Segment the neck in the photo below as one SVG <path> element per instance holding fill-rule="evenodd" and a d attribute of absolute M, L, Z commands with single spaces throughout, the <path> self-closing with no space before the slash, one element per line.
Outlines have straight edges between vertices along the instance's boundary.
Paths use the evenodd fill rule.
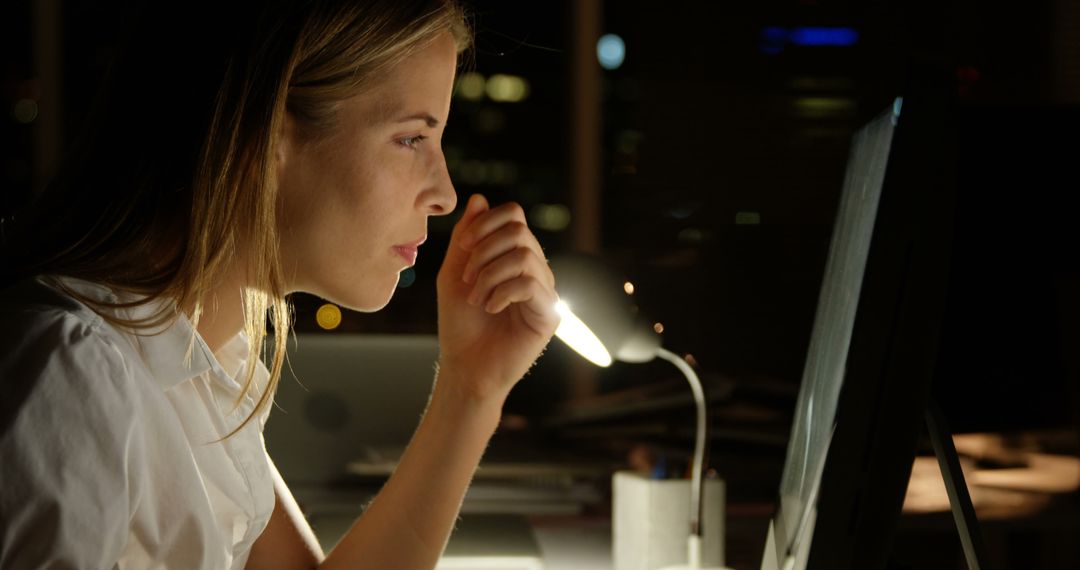
<path fill-rule="evenodd" d="M 244 316 L 242 298 L 244 282 L 237 273 L 233 272 L 217 286 L 213 288 L 209 294 L 202 299 L 203 309 L 197 328 L 198 332 L 211 351 L 216 352 L 243 328 Z M 186 311 L 191 316 L 190 309 Z"/>

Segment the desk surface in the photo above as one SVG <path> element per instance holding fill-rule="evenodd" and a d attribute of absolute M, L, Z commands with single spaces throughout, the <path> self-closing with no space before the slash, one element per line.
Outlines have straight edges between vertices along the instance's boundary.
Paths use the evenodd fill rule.
<path fill-rule="evenodd" d="M 611 523 L 609 519 L 599 518 L 594 519 L 562 517 L 530 517 L 530 523 L 541 552 L 545 570 L 613 570 Z"/>
<path fill-rule="evenodd" d="M 462 568 L 495 567 L 481 564 L 477 560 L 506 561 L 506 565 L 497 567 L 527 570 L 613 570 L 611 550 L 611 524 L 609 519 L 572 516 L 541 516 L 525 517 L 517 515 L 482 514 L 470 515 L 463 515 L 448 543 L 441 568 Z M 310 522 L 324 548 L 330 550 L 351 526 L 359 512 L 341 510 L 336 512 L 314 512 L 309 515 Z"/>

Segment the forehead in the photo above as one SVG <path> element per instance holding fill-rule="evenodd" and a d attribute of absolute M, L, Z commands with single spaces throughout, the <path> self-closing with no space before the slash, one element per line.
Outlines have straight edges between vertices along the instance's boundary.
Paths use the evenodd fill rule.
<path fill-rule="evenodd" d="M 394 120 L 404 116 L 423 112 L 443 120 L 448 112 L 454 77 L 457 65 L 457 53 L 453 38 L 445 31 L 428 44 L 410 54 L 383 74 L 371 87 L 356 96 L 344 105 L 364 115 L 368 122 Z"/>

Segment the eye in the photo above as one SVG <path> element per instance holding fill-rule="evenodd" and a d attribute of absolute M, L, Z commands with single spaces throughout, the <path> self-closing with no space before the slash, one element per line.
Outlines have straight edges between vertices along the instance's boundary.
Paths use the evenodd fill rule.
<path fill-rule="evenodd" d="M 429 137 L 422 135 L 411 136 L 402 138 L 397 141 L 400 145 L 408 148 L 413 149 L 417 147 L 422 141 Z"/>

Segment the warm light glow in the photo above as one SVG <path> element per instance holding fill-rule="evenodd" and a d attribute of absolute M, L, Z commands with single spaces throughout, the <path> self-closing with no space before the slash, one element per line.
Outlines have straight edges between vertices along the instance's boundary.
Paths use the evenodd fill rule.
<path fill-rule="evenodd" d="M 677 238 L 680 241 L 686 243 L 698 243 L 703 242 L 706 236 L 705 232 L 697 228 L 684 228 L 678 233 Z"/>
<path fill-rule="evenodd" d="M 569 208 L 561 204 L 538 204 L 531 209 L 529 217 L 533 225 L 547 231 L 556 232 L 563 231 L 569 226 L 571 219 L 571 214 Z"/>
<path fill-rule="evenodd" d="M 801 97 L 794 100 L 794 106 L 796 113 L 804 117 L 813 118 L 819 118 L 840 115 L 846 115 L 854 112 L 857 107 L 855 100 L 851 98 L 843 97 Z"/>
<path fill-rule="evenodd" d="M 628 281 L 624 283 L 624 290 L 627 295 L 633 295 L 635 291 L 635 288 L 633 283 Z"/>
<path fill-rule="evenodd" d="M 523 77 L 503 74 L 495 74 L 488 78 L 486 84 L 486 93 L 491 100 L 498 102 L 519 102 L 525 99 L 529 93 L 529 86 L 527 81 Z"/>
<path fill-rule="evenodd" d="M 735 213 L 735 225 L 761 225 L 761 215 L 759 212 L 745 211 Z"/>
<path fill-rule="evenodd" d="M 656 323 L 655 323 L 653 327 L 654 331 L 658 334 L 660 334 L 664 332 L 664 326 L 662 323 L 658 322 Z"/>
<path fill-rule="evenodd" d="M 1080 487 L 1080 458 L 1069 455 L 1057 455 L 1030 449 L 1021 444 L 1010 441 L 1001 434 L 972 433 L 954 435 L 953 439 L 965 481 L 972 503 L 979 511 L 979 518 L 989 520 L 1022 516 L 1031 516 L 1048 507 L 1054 496 L 1076 492 Z M 902 511 L 910 513 L 947 512 L 951 506 L 937 458 L 932 456 L 915 457 Z M 998 464 L 991 467 L 980 467 L 979 462 Z"/>
<path fill-rule="evenodd" d="M 556 305 L 556 310 L 561 317 L 561 322 L 555 333 L 556 336 L 581 355 L 598 366 L 607 367 L 612 363 L 612 357 L 594 333 L 574 314 L 569 306 L 563 301 L 559 301 Z"/>
<path fill-rule="evenodd" d="M 332 330 L 338 327 L 342 320 L 342 314 L 340 308 L 333 304 L 328 303 L 319 307 L 316 314 L 316 321 L 319 326 L 326 330 Z"/>
<path fill-rule="evenodd" d="M 474 72 L 469 72 L 464 74 L 459 78 L 457 88 L 457 94 L 462 98 L 471 101 L 480 101 L 484 96 L 486 83 L 485 78 L 481 74 Z"/>

